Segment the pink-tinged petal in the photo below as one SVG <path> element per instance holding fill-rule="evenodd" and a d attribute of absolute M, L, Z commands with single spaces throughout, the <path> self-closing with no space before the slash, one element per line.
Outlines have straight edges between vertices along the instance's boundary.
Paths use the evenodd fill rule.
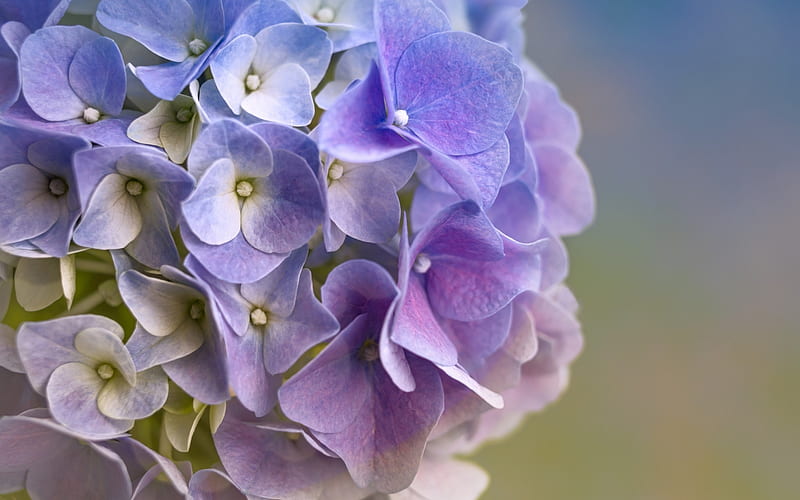
<path fill-rule="evenodd" d="M 366 163 L 383 160 L 417 148 L 417 146 L 399 135 L 388 127 L 384 96 L 381 86 L 380 76 L 377 67 L 373 64 L 366 78 L 351 88 L 337 100 L 336 104 L 324 114 L 320 123 L 316 129 L 319 148 L 342 160 L 355 163 Z"/>
<path fill-rule="evenodd" d="M 314 433 L 318 439 L 342 458 L 357 485 L 363 488 L 373 488 L 383 492 L 397 492 L 409 486 L 416 475 L 428 436 L 443 411 L 443 396 L 441 382 L 434 366 L 418 358 L 410 361 L 414 374 L 419 382 L 414 392 L 404 392 L 397 388 L 380 365 L 376 366 L 371 377 L 369 397 L 350 426 L 335 434 Z"/>
<path fill-rule="evenodd" d="M 371 393 L 370 381 L 364 367 L 355 357 L 369 327 L 367 315 L 361 315 L 354 320 L 313 360 L 285 383 L 278 392 L 282 411 L 290 418 L 316 431 L 329 433 L 342 431 L 352 425 Z"/>
<path fill-rule="evenodd" d="M 581 131 L 577 115 L 573 109 L 562 101 L 556 88 L 553 84 L 542 79 L 532 78 L 528 73 L 525 88 L 527 99 L 524 126 L 526 139 L 533 145 L 544 144 L 552 144 L 560 146 L 568 150 L 574 150 L 580 141 Z"/>
<path fill-rule="evenodd" d="M 436 33 L 412 43 L 399 59 L 395 76 L 396 107 L 408 113 L 407 127 L 426 144 L 448 155 L 470 155 L 486 150 L 502 138 L 515 111 L 521 94 L 523 81 L 521 69 L 513 63 L 511 52 L 474 34 L 463 32 Z"/>
<path fill-rule="evenodd" d="M 67 363 L 57 368 L 53 373 L 47 385 L 47 397 L 50 409 L 55 419 L 69 429 L 92 439 L 102 439 L 114 437 L 126 432 L 133 426 L 133 420 L 115 419 L 108 417 L 100 412 L 97 403 L 98 396 L 106 382 L 98 374 L 95 368 L 81 363 Z"/>
<path fill-rule="evenodd" d="M 200 177 L 195 191 L 182 205 L 185 223 L 200 240 L 208 244 L 219 245 L 231 241 L 239 232 L 241 228 L 242 217 L 239 198 L 236 193 L 237 175 L 234 163 L 228 159 L 219 159 Z"/>
<path fill-rule="evenodd" d="M 566 247 L 560 238 L 545 230 L 542 234 L 542 238 L 546 238 L 544 247 L 541 253 L 542 266 L 542 275 L 540 289 L 546 290 L 555 285 L 562 282 L 566 279 L 568 272 L 569 258 Z"/>
<path fill-rule="evenodd" d="M 234 283 L 244 283 L 261 279 L 273 270 L 286 259 L 289 253 L 266 253 L 255 248 L 245 240 L 244 236 L 241 232 L 232 240 L 221 245 L 209 245 L 204 243 L 189 230 L 182 229 L 181 233 L 185 245 L 190 252 L 211 274 L 219 279 Z"/>
<path fill-rule="evenodd" d="M 495 227 L 507 235 L 520 242 L 532 242 L 541 237 L 541 220 L 538 200 L 525 183 L 516 181 L 502 187 L 493 205 L 487 209 L 487 214 Z"/>
<path fill-rule="evenodd" d="M 537 190 L 543 201 L 543 216 L 545 225 L 557 235 L 572 235 L 580 232 L 592 222 L 595 212 L 595 196 L 588 170 L 577 156 L 557 146 L 549 145 L 541 145 L 534 148 L 539 175 L 539 183 Z"/>
<path fill-rule="evenodd" d="M 419 276 L 414 274 L 409 279 L 405 294 L 395 314 L 393 326 L 390 331 L 391 340 L 406 349 L 423 358 L 444 366 L 451 366 L 456 364 L 458 360 L 458 355 L 456 347 L 439 324 L 431 309 L 425 289 Z"/>
<path fill-rule="evenodd" d="M 430 456 L 423 457 L 419 472 L 410 486 L 407 490 L 391 495 L 391 500 L 408 500 L 449 498 L 463 500 L 478 500 L 489 485 L 489 476 L 483 469 L 472 463 L 454 459 Z"/>
<path fill-rule="evenodd" d="M 307 269 L 302 272 L 299 281 L 297 299 L 294 310 L 291 314 L 285 317 L 271 317 L 264 331 L 265 339 L 265 347 L 264 362 L 268 372 L 275 374 L 283 373 L 287 371 L 294 365 L 304 352 L 334 335 L 339 329 L 338 321 L 323 305 L 318 302 L 313 293 L 311 272 Z"/>
<path fill-rule="evenodd" d="M 25 485 L 26 471 L 19 471 L 17 472 L 0 472 L 0 494 L 5 494 L 25 490 Z"/>
<path fill-rule="evenodd" d="M 242 232 L 249 243 L 262 251 L 280 253 L 292 251 L 306 243 L 314 233 L 321 222 L 324 214 L 322 198 L 316 178 L 313 172 L 304 160 L 296 154 L 283 150 L 273 151 L 275 162 L 273 173 L 267 179 L 258 179 L 253 182 L 255 190 L 252 195 L 245 200 L 242 209 Z"/>
<path fill-rule="evenodd" d="M 538 290 L 541 282 L 541 253 L 543 245 L 542 241 L 524 245 L 504 237 L 505 256 L 501 260 L 486 262 L 468 261 L 461 259 L 438 259 L 427 274 L 427 290 L 431 306 L 436 313 L 447 318 L 469 321 L 477 320 L 492 315 L 504 307 L 521 292 Z"/>
<path fill-rule="evenodd" d="M 502 347 L 509 335 L 512 319 L 512 307 L 509 305 L 487 318 L 470 322 L 464 322 L 446 319 L 440 320 L 443 327 L 458 348 L 460 365 L 470 370 L 473 366 L 478 366 L 489 356 Z"/>
<path fill-rule="evenodd" d="M 425 254 L 432 258 L 448 256 L 481 261 L 493 261 L 500 260 L 504 254 L 503 240 L 489 220 L 485 213 L 473 202 L 466 201 L 452 205 L 441 211 L 436 216 L 414 239 L 410 253 L 410 258 L 415 258 L 420 254 Z"/>
<path fill-rule="evenodd" d="M 77 443 L 66 456 L 39 464 L 29 471 L 26 482 L 27 489 L 32 498 L 57 498 L 67 500 L 129 500 L 132 492 L 131 484 L 123 461 L 112 452 L 93 443 L 82 445 Z"/>
<path fill-rule="evenodd" d="M 439 368 L 448 376 L 465 386 L 494 408 L 501 409 L 504 407 L 504 401 L 502 396 L 489 389 L 481 384 L 467 373 L 463 368 L 457 365 L 449 366 L 443 366 L 439 365 Z"/>
<path fill-rule="evenodd" d="M 391 97 L 389 101 L 395 100 L 393 83 L 398 62 L 401 56 L 411 43 L 428 35 L 449 30 L 450 24 L 445 14 L 429 0 L 376 0 L 374 8 L 374 21 L 377 37 L 378 53 L 381 63 L 383 78 L 386 82 L 385 90 L 387 95 Z M 387 106 L 392 106 L 393 102 L 388 102 Z"/>

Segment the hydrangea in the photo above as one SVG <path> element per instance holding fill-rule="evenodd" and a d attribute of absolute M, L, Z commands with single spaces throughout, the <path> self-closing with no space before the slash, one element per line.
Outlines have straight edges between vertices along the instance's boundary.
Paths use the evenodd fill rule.
<path fill-rule="evenodd" d="M 581 133 L 577 117 L 552 84 L 521 52 L 521 0 L 65 0 L 0 4 L 0 338 L 0 494 L 25 490 L 32 498 L 400 500 L 418 498 L 478 499 L 488 484 L 486 472 L 458 457 L 508 433 L 521 419 L 553 402 L 567 385 L 570 365 L 583 347 L 576 299 L 564 284 L 569 262 L 561 238 L 582 232 L 594 218 L 595 202 L 589 173 L 576 152 Z M 59 24 L 69 7 L 69 24 Z"/>

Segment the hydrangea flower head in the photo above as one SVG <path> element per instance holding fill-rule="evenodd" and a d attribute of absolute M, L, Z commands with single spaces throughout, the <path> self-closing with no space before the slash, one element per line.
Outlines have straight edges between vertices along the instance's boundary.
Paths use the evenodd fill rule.
<path fill-rule="evenodd" d="M 569 266 L 563 238 L 581 232 L 594 218 L 595 202 L 590 177 L 576 150 L 581 135 L 577 117 L 555 88 L 521 53 L 521 0 L 51 0 L 28 2 L 10 0 L 0 3 L 0 387 L 0 492 L 37 498 L 375 500 L 422 498 L 478 499 L 488 485 L 487 473 L 460 458 L 555 400 L 568 383 L 569 367 L 583 346 L 575 296 L 563 285 Z"/>

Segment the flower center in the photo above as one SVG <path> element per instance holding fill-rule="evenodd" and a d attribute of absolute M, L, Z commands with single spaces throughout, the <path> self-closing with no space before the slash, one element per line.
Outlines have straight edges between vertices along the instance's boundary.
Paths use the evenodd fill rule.
<path fill-rule="evenodd" d="M 140 196 L 143 191 L 143 185 L 138 180 L 132 179 L 127 182 L 125 187 L 128 194 L 134 197 Z"/>
<path fill-rule="evenodd" d="M 240 181 L 236 184 L 236 192 L 239 197 L 246 198 L 252 195 L 254 188 L 252 184 L 248 181 L 244 180 Z"/>
<path fill-rule="evenodd" d="M 393 124 L 398 127 L 402 128 L 406 127 L 409 121 L 409 116 L 406 110 L 399 109 L 395 111 L 394 120 Z"/>
<path fill-rule="evenodd" d="M 317 20 L 322 23 L 332 23 L 335 18 L 335 13 L 333 9 L 327 6 L 323 6 L 313 15 Z"/>
<path fill-rule="evenodd" d="M 379 346 L 376 342 L 371 339 L 367 339 L 362 345 L 359 350 L 357 355 L 359 360 L 366 362 L 373 362 L 379 359 Z"/>
<path fill-rule="evenodd" d="M 176 114 L 176 120 L 181 123 L 186 123 L 192 120 L 194 116 L 194 110 L 190 107 L 186 107 L 188 108 L 183 108 L 179 110 Z"/>
<path fill-rule="evenodd" d="M 419 254 L 415 260 L 413 267 L 414 271 L 420 274 L 424 274 L 428 272 L 432 264 L 430 259 L 427 255 L 423 254 Z"/>
<path fill-rule="evenodd" d="M 203 318 L 205 313 L 205 307 L 203 302 L 199 301 L 195 301 L 190 307 L 189 314 L 190 318 L 194 320 L 199 320 Z"/>
<path fill-rule="evenodd" d="M 245 80 L 245 85 L 248 91 L 252 92 L 258 90 L 262 83 L 259 75 L 255 74 L 248 74 Z"/>
<path fill-rule="evenodd" d="M 198 56 L 207 50 L 208 46 L 206 42 L 198 38 L 195 38 L 189 42 L 188 48 L 191 54 L 195 56 Z"/>
<path fill-rule="evenodd" d="M 252 325 L 257 326 L 263 326 L 267 324 L 268 320 L 268 315 L 264 310 L 260 308 L 256 308 L 251 311 L 250 316 L 250 321 Z"/>
<path fill-rule="evenodd" d="M 68 191 L 68 187 L 62 178 L 52 178 L 49 183 L 48 188 L 50 192 L 53 196 L 59 197 L 63 195 Z"/>
<path fill-rule="evenodd" d="M 96 109 L 91 107 L 87 107 L 83 112 L 83 120 L 88 124 L 92 124 L 97 122 L 100 118 L 100 112 Z"/>
<path fill-rule="evenodd" d="M 97 373 L 99 377 L 103 380 L 108 380 L 114 376 L 115 372 L 113 367 L 109 364 L 101 364 L 97 369 Z"/>
<path fill-rule="evenodd" d="M 339 163 L 335 161 L 335 162 L 331 164 L 328 174 L 329 179 L 333 181 L 338 180 L 343 176 L 344 170 L 343 166 Z"/>

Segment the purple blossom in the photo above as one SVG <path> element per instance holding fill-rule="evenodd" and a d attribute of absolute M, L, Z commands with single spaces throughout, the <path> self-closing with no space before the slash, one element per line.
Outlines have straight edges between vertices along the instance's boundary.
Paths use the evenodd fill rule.
<path fill-rule="evenodd" d="M 229 328 L 224 329 L 231 386 L 244 406 L 260 417 L 271 411 L 277 400 L 277 390 L 281 382 L 280 376 L 291 368 L 306 350 L 336 334 L 339 326 L 336 319 L 313 295 L 310 271 L 303 269 L 308 249 L 303 247 L 291 253 L 287 259 L 259 281 L 232 286 L 213 277 L 190 257 L 186 265 L 200 278 L 206 281 L 214 291 L 222 313 Z"/>
<path fill-rule="evenodd" d="M 319 126 L 320 148 L 346 161 L 364 162 L 380 160 L 418 146 L 440 173 L 460 196 L 485 203 L 493 201 L 508 164 L 508 145 L 503 133 L 511 120 L 522 90 L 522 74 L 507 51 L 472 34 L 450 31 L 447 17 L 429 0 L 377 0 L 375 8 L 379 67 L 374 67 L 362 82 L 347 92 L 324 116 Z M 396 19 L 415 19 L 409 27 Z"/>
<path fill-rule="evenodd" d="M 89 248 L 106 249 L 124 249 L 133 257 L 144 264 L 154 268 L 166 264 L 177 265 L 180 259 L 170 232 L 177 226 L 180 203 L 190 195 L 194 186 L 194 180 L 186 171 L 170 162 L 166 158 L 149 148 L 132 146 L 128 147 L 108 147 L 79 152 L 74 159 L 81 167 L 78 183 L 82 203 L 86 210 L 73 235 L 75 243 Z"/>
<path fill-rule="evenodd" d="M 136 328 L 126 345 L 131 354 L 136 369 L 140 371 L 161 365 L 171 380 L 191 395 L 206 404 L 216 404 L 229 399 L 224 347 L 220 334 L 220 316 L 207 285 L 172 267 L 164 266 L 160 271 L 168 281 L 151 277 L 134 270 L 124 271 L 119 278 L 119 290 L 126 304 L 138 321 Z"/>
<path fill-rule="evenodd" d="M 321 353 L 283 385 L 279 392 L 281 408 L 288 417 L 308 427 L 315 438 L 343 459 L 355 482 L 361 487 L 387 492 L 399 491 L 410 484 L 416 472 L 427 437 L 442 412 L 443 399 L 440 378 L 434 365 L 412 354 L 386 346 L 382 351 L 380 344 L 389 340 L 380 338 L 385 316 L 398 291 L 387 272 L 372 262 L 355 260 L 341 265 L 331 273 L 323 289 L 323 302 L 337 317 L 343 329 Z M 388 362 L 402 364 L 418 380 L 413 392 L 405 392 L 396 386 L 383 366 Z"/>
<path fill-rule="evenodd" d="M 159 409 L 167 399 L 167 380 L 160 368 L 137 372 L 130 354 L 122 342 L 123 333 L 121 327 L 105 317 L 86 315 L 35 323 L 24 323 L 19 330 L 17 344 L 21 361 L 35 389 L 47 397 L 49 408 L 57 421 L 76 433 L 90 438 L 101 439 L 119 435 L 130 429 L 135 419 L 145 418 Z"/>
<path fill-rule="evenodd" d="M 183 203 L 184 223 L 182 227 L 185 244 L 202 265 L 217 277 L 237 282 L 250 282 L 260 279 L 277 266 L 290 252 L 306 243 L 313 234 L 323 217 L 323 204 L 315 174 L 305 158 L 289 150 L 280 148 L 272 149 L 259 132 L 266 134 L 272 129 L 249 129 L 234 120 L 223 120 L 212 124 L 201 133 L 189 158 L 189 172 L 198 179 L 196 191 Z M 314 167 L 318 167 L 318 152 L 314 157 Z"/>
<path fill-rule="evenodd" d="M 74 226 L 82 210 L 76 186 L 72 155 L 78 151 L 89 148 L 89 143 L 82 139 L 43 131 L 25 129 L 0 123 L 0 224 L 4 229 L 0 238 L 0 244 L 40 251 L 53 256 L 61 257 L 67 254 Z"/>

